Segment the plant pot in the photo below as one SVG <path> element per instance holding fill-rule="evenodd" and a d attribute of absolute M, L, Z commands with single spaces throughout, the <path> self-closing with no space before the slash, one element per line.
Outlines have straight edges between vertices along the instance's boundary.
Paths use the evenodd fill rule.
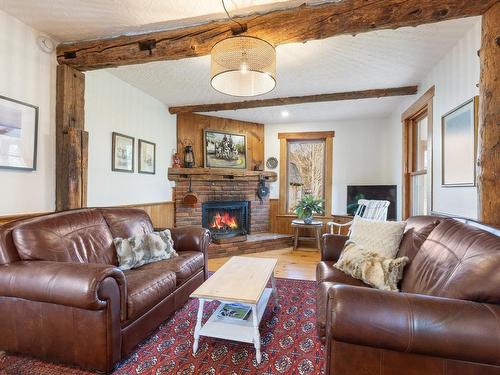
<path fill-rule="evenodd" d="M 303 218 L 304 223 L 309 225 L 312 224 L 313 218 L 313 216 L 311 216 L 309 217 Z"/>

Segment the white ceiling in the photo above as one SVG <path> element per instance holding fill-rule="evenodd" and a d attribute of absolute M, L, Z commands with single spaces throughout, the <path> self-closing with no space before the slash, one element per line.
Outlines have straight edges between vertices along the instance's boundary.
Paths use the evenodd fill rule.
<path fill-rule="evenodd" d="M 277 86 L 272 92 L 255 98 L 260 99 L 402 86 L 418 84 L 432 68 L 480 18 L 470 18 L 395 30 L 384 30 L 352 36 L 342 36 L 305 43 L 289 44 L 277 46 Z M 107 69 L 111 73 L 163 102 L 168 106 L 215 103 L 244 100 L 218 93 L 210 87 L 210 56 L 204 56 L 174 61 L 157 62 Z M 280 114 L 284 107 L 272 107 L 235 111 L 213 112 L 214 115 L 264 123 L 299 121 L 316 121 L 353 118 L 387 117 L 404 98 L 399 97 L 328 103 L 319 103 L 289 106 L 290 118 L 282 118 Z"/>
<path fill-rule="evenodd" d="M 175 28 L 209 21 L 226 17 L 221 4 L 221 0 L 0 0 L 0 9 L 10 14 L 38 30 L 45 33 L 62 42 L 101 38 L 125 34 L 164 29 Z M 260 11 L 267 11 L 280 8 L 297 6 L 303 3 L 313 4 L 326 1 L 314 0 L 225 0 L 226 6 L 231 15 L 243 15 Z"/>
<path fill-rule="evenodd" d="M 290 44 L 277 46 L 277 86 L 272 92 L 256 99 L 271 98 L 414 85 L 421 81 L 434 64 L 438 62 L 480 18 L 476 17 L 408 28 L 376 31 L 355 36 L 342 36 L 300 44 Z M 0 0 L 0 8 L 43 33 L 47 34 L 60 41 L 81 40 L 151 30 L 179 27 L 223 18 L 221 0 Z M 215 92 L 209 85 L 210 56 L 121 67 L 108 70 L 114 75 L 160 100 L 167 106 L 214 103 L 243 100 Z M 280 114 L 284 107 L 274 107 L 210 113 L 216 115 L 263 123 L 301 121 L 318 121 L 339 119 L 384 117 L 390 115 L 403 99 L 402 97 L 326 103 L 319 103 L 288 106 L 290 118 L 282 118 Z M 240 15 L 280 8 L 297 6 L 304 2 L 312 4 L 333 0 L 224 0 L 230 13 Z"/>

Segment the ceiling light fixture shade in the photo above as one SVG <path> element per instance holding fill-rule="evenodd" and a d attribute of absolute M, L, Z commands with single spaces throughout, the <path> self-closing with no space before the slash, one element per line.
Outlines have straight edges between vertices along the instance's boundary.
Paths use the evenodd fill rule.
<path fill-rule="evenodd" d="M 214 89 L 222 93 L 234 96 L 239 96 L 243 97 L 261 95 L 273 90 L 276 84 L 276 55 L 274 47 L 266 41 L 255 37 L 245 36 L 235 36 L 223 40 L 215 44 L 211 51 L 211 84 Z"/>

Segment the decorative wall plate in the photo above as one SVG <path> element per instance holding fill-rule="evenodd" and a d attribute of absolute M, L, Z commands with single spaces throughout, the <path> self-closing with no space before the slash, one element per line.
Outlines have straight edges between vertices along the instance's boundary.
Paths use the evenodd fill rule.
<path fill-rule="evenodd" d="M 267 168 L 271 169 L 275 169 L 276 168 L 278 164 L 278 160 L 274 157 L 271 157 L 267 159 L 266 164 Z"/>

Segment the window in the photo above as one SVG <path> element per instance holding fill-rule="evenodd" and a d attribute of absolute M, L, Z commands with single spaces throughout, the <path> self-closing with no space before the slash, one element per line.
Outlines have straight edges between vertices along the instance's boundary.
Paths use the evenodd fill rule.
<path fill-rule="evenodd" d="M 333 140 L 334 132 L 314 132 L 310 133 L 279 133 L 280 145 L 280 214 L 293 214 L 293 211 L 299 200 L 305 195 L 312 195 L 325 200 L 325 215 L 330 215 L 331 211 L 332 169 Z"/>
<path fill-rule="evenodd" d="M 403 179 L 403 218 L 405 219 L 410 216 L 430 214 L 431 208 L 432 186 L 432 176 L 431 172 L 432 158 L 432 101 L 434 93 L 434 88 L 432 88 L 404 113 L 402 117 L 403 125 L 403 168 L 404 172 Z"/>

